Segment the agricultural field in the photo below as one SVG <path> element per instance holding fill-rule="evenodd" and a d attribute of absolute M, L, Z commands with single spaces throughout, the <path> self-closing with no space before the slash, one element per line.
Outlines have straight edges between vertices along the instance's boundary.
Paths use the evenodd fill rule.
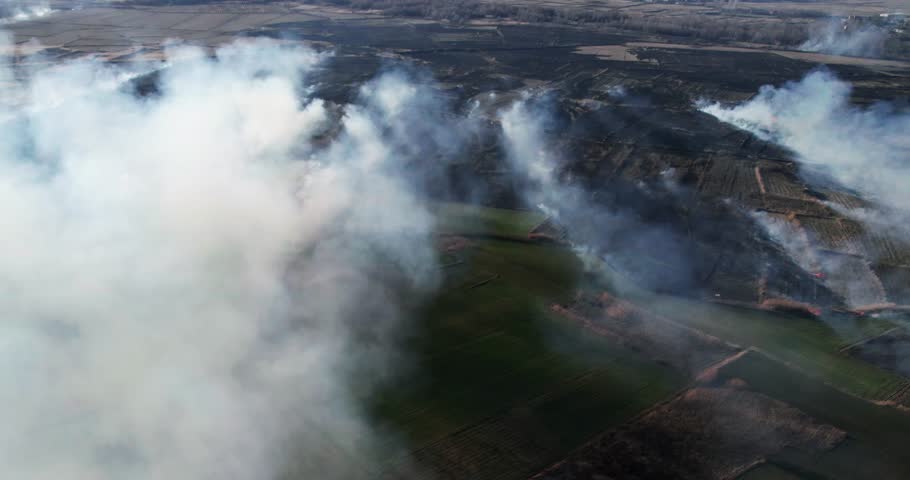
<path fill-rule="evenodd" d="M 910 335 L 905 328 L 895 327 L 877 336 L 869 338 L 845 348 L 845 352 L 851 355 L 890 371 L 910 378 L 910 362 L 907 361 L 906 354 L 910 346 Z"/>
<path fill-rule="evenodd" d="M 735 478 L 771 456 L 789 449 L 797 449 L 812 454 L 818 454 L 832 449 L 846 438 L 845 432 L 831 425 L 819 423 L 793 407 L 758 392 L 749 391 L 740 379 L 733 379 L 725 384 L 694 387 L 618 429 L 612 431 L 575 453 L 565 462 L 535 477 L 540 480 L 586 478 L 605 474 L 614 478 Z"/>
<path fill-rule="evenodd" d="M 381 478 L 398 478 L 402 473 L 398 464 L 411 468 L 415 463 L 432 478 L 463 479 L 521 479 L 530 476 L 602 431 L 623 422 L 685 385 L 685 374 L 607 338 L 591 336 L 550 312 L 549 304 L 570 299 L 581 276 L 581 265 L 570 250 L 553 244 L 529 242 L 526 234 L 543 219 L 539 214 L 445 203 L 437 207 L 443 281 L 439 293 L 416 314 L 421 319 L 407 348 L 418 370 L 377 397 L 372 406 L 375 416 L 407 440 L 412 452 L 404 458 L 390 461 Z"/>
<path fill-rule="evenodd" d="M 797 478 L 863 479 L 868 478 L 906 478 L 910 473 L 910 463 L 903 450 L 910 427 L 910 416 L 905 411 L 864 401 L 818 382 L 758 353 L 751 353 L 723 368 L 718 372 L 721 380 L 739 378 L 752 389 L 792 405 L 819 421 L 828 423 L 847 432 L 849 437 L 834 449 L 816 455 L 794 449 L 769 457 L 769 463 Z M 757 477 L 746 475 L 746 479 L 768 477 L 758 472 Z"/>
<path fill-rule="evenodd" d="M 881 442 L 874 424 L 856 436 L 857 420 L 845 421 L 846 412 L 805 408 L 812 398 L 832 394 L 840 403 L 861 405 L 859 413 L 910 421 L 897 408 L 872 404 L 870 400 L 901 401 L 910 383 L 902 377 L 846 351 L 873 337 L 870 346 L 880 343 L 895 324 L 890 320 L 852 317 L 808 318 L 648 293 L 606 270 L 584 272 L 574 253 L 558 243 L 529 241 L 527 234 L 545 219 L 537 213 L 448 203 L 436 205 L 443 280 L 440 293 L 419 310 L 418 332 L 408 343 L 417 369 L 375 399 L 372 412 L 392 431 L 406 439 L 410 452 L 382 467 L 381 478 L 422 478 L 413 468 L 430 478 L 587 478 L 572 462 L 579 461 L 599 472 L 632 469 L 623 459 L 638 458 L 632 450 L 656 448 L 648 439 L 667 438 L 662 456 L 644 460 L 652 473 L 704 468 L 708 478 L 802 478 L 806 471 L 829 470 Z M 806 385 L 782 395 L 780 389 L 763 389 L 778 376 L 784 381 L 799 381 Z M 737 429 L 752 432 L 752 441 L 715 448 L 710 446 L 736 434 Z M 875 454 L 870 468 L 906 468 L 881 454 Z M 808 458 L 823 458 L 822 466 L 803 467 Z M 766 413 L 745 421 L 742 411 Z M 849 471 L 829 478 L 857 479 Z M 717 430 L 691 430 L 707 423 Z M 793 400 L 797 391 L 810 398 Z M 783 425 L 793 429 L 781 438 Z"/>
<path fill-rule="evenodd" d="M 621 427 L 610 430 L 571 455 L 563 462 L 541 473 L 535 479 L 569 480 L 595 477 L 594 473 L 609 472 L 617 478 L 700 478 L 738 478 L 742 480 L 836 479 L 905 478 L 910 472 L 910 463 L 903 451 L 910 426 L 910 417 L 906 411 L 872 403 L 830 387 L 757 351 L 749 350 L 712 370 L 710 375 L 701 376 L 694 386 Z"/>
<path fill-rule="evenodd" d="M 833 314 L 829 317 L 809 318 L 672 297 L 637 296 L 634 301 L 646 309 L 745 348 L 756 348 L 806 374 L 856 395 L 876 400 L 887 400 L 906 385 L 907 379 L 842 354 L 840 349 L 862 339 L 876 335 L 893 328 L 894 324 L 887 320 L 871 318 L 840 317 Z"/>

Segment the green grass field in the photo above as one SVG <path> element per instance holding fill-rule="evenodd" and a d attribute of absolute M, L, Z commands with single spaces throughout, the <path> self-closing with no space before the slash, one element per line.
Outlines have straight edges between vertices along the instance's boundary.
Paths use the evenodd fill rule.
<path fill-rule="evenodd" d="M 687 381 L 681 374 L 604 339 L 589 335 L 550 313 L 549 304 L 570 300 L 582 270 L 574 254 L 563 247 L 526 242 L 527 231 L 543 219 L 536 214 L 445 204 L 438 209 L 440 233 L 470 235 L 470 245 L 442 260 L 445 279 L 436 296 L 419 311 L 417 332 L 408 345 L 416 370 L 402 381 L 383 390 L 372 403 L 373 415 L 406 440 L 421 467 L 437 474 L 449 471 L 447 478 L 524 478 L 557 460 L 598 433 L 619 424 L 681 388 Z"/>
<path fill-rule="evenodd" d="M 482 207 L 472 205 L 453 203 L 438 203 L 433 206 L 433 212 L 436 216 L 437 222 L 437 231 L 442 234 L 477 235 L 512 237 L 519 238 L 525 238 L 530 230 L 544 220 L 545 216 L 539 212 Z"/>
<path fill-rule="evenodd" d="M 856 395 L 871 399 L 886 399 L 907 382 L 902 377 L 842 353 L 840 349 L 859 340 L 884 332 L 895 325 L 888 321 L 871 318 L 855 319 L 840 318 L 832 319 L 814 319 L 780 313 L 755 310 L 647 292 L 626 283 L 618 284 L 616 276 L 612 276 L 606 282 L 609 289 L 618 291 L 622 296 L 651 311 L 741 346 L 758 348 L 813 377 Z"/>
<path fill-rule="evenodd" d="M 881 407 L 842 392 L 875 399 L 887 397 L 906 381 L 900 377 L 838 352 L 843 346 L 891 327 L 888 322 L 869 319 L 847 324 L 744 309 L 650 293 L 626 284 L 616 285 L 616 277 L 593 278 L 584 274 L 576 254 L 563 247 L 527 241 L 527 232 L 544 218 L 539 214 L 451 204 L 436 205 L 439 234 L 465 236 L 468 247 L 442 255 L 440 266 L 444 279 L 436 294 L 416 311 L 416 331 L 407 344 L 407 354 L 415 368 L 397 383 L 382 390 L 371 402 L 372 415 L 409 446 L 409 456 L 389 459 L 383 469 L 391 479 L 402 464 L 416 465 L 431 478 L 466 479 L 525 479 L 602 432 L 620 424 L 684 387 L 690 381 L 684 374 L 602 337 L 596 336 L 549 312 L 550 304 L 570 302 L 579 288 L 607 288 L 647 309 L 733 343 L 768 353 L 751 353 L 722 369 L 725 375 L 744 378 L 753 387 L 849 432 L 849 441 L 815 459 L 791 450 L 774 457 L 772 462 L 744 474 L 746 480 L 777 479 L 861 479 L 867 468 L 879 478 L 910 478 L 903 462 L 893 460 L 910 429 L 910 416 L 891 408 Z"/>
<path fill-rule="evenodd" d="M 769 458 L 770 466 L 760 468 L 741 477 L 749 480 L 798 478 L 807 480 L 824 479 L 840 480 L 879 479 L 899 479 L 910 478 L 910 456 L 906 456 L 906 446 L 910 436 L 910 414 L 891 407 L 880 406 L 842 392 L 798 372 L 759 353 L 751 352 L 725 367 L 720 371 L 721 378 L 739 378 L 745 380 L 751 388 L 785 402 L 799 409 L 821 422 L 833 425 L 849 433 L 847 440 L 833 450 L 814 456 L 792 449 Z"/>
<path fill-rule="evenodd" d="M 703 331 L 743 346 L 754 346 L 808 374 L 856 395 L 872 399 L 886 399 L 904 384 L 905 380 L 901 377 L 840 352 L 840 348 L 856 340 L 856 336 L 838 330 L 823 321 L 786 315 L 674 299 L 663 302 L 650 302 L 650 306 L 661 314 L 685 321 Z M 863 337 L 870 332 L 862 332 Z"/>

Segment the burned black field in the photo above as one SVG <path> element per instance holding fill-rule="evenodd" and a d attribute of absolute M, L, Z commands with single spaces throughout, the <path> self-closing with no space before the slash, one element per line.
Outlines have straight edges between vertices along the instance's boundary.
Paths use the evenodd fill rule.
<path fill-rule="evenodd" d="M 309 139 L 307 154 L 333 152 L 355 110 L 369 95 L 363 87 L 386 74 L 432 88 L 419 91 L 431 106 L 426 124 L 382 124 L 397 113 L 394 106 L 377 114 L 377 138 L 402 136 L 390 151 L 401 179 L 361 205 L 370 226 L 355 225 L 353 237 L 368 236 L 399 219 L 383 204 L 405 187 L 418 192 L 419 225 L 430 242 L 432 275 L 409 284 L 400 271 L 422 258 L 420 247 L 367 265 L 368 275 L 348 281 L 348 267 L 294 279 L 309 301 L 338 296 L 338 305 L 318 313 L 352 312 L 352 338 L 340 342 L 341 357 L 370 357 L 384 340 L 394 344 L 393 364 L 370 380 L 360 364 L 334 363 L 343 399 L 318 396 L 313 403 L 345 404 L 366 427 L 334 424 L 336 410 L 302 417 L 304 435 L 278 435 L 283 465 L 265 478 L 304 479 L 341 464 L 340 473 L 325 471 L 325 478 L 460 480 L 815 479 L 910 478 L 910 462 L 900 449 L 910 438 L 910 237 L 884 191 L 863 191 L 838 180 L 833 164 L 810 164 L 772 130 L 788 120 L 773 111 L 767 125 L 727 123 L 705 106 L 732 108 L 760 97 L 769 87 L 788 88 L 816 71 L 850 85 L 844 110 L 906 118 L 910 113 L 910 62 L 895 56 L 881 59 L 802 52 L 791 46 L 716 41 L 570 21 L 540 23 L 488 17 L 458 22 L 315 2 L 142 2 L 113 5 L 88 1 L 84 7 L 6 26 L 16 46 L 43 51 L 43 56 L 8 55 L 14 63 L 42 65 L 93 53 L 106 65 L 132 65 L 166 58 L 161 40 L 184 37 L 208 54 L 231 39 L 306 46 L 323 56 L 298 88 L 325 107 L 325 127 Z M 527 104 L 544 120 L 524 141 L 541 141 L 521 154 L 548 159 L 543 178 L 534 178 L 538 164 L 515 162 L 515 146 L 503 140 L 529 116 L 510 124 L 506 113 Z M 118 88 L 144 106 L 172 96 L 167 65 L 133 77 Z M 462 143 L 446 153 L 425 148 L 426 137 L 452 135 Z M 331 260 L 362 254 L 360 241 L 340 237 Z M 394 335 L 376 326 L 387 313 L 388 303 L 402 310 Z M 329 220 L 328 232 L 344 231 L 353 215 Z M 297 403 L 279 404 L 282 418 L 294 418 Z M 341 282 L 338 289 L 318 290 L 323 277 Z M 303 264 L 321 248 L 308 246 L 298 261 Z M 379 147 L 349 154 L 368 161 Z M 374 187 L 367 177 L 348 196 Z M 435 121 L 447 125 L 442 134 L 428 125 Z M 671 12 L 688 6 L 664 4 Z"/>
<path fill-rule="evenodd" d="M 763 84 L 779 85 L 821 67 L 815 63 L 759 51 L 743 52 L 669 46 L 627 47 L 637 39 L 619 34 L 592 33 L 564 27 L 519 25 L 497 27 L 499 34 L 492 40 L 465 28 L 454 28 L 446 35 L 482 38 L 470 46 L 447 43 L 426 49 L 443 26 L 358 26 L 357 32 L 367 31 L 366 36 L 353 35 L 351 26 L 319 25 L 317 34 L 301 33 L 306 40 L 331 39 L 339 53 L 323 82 L 325 96 L 344 102 L 365 73 L 387 68 L 393 60 L 365 61 L 363 51 L 395 51 L 396 61 L 431 71 L 456 104 L 468 106 L 495 91 L 507 100 L 510 93 L 522 89 L 552 92 L 559 142 L 565 153 L 564 175 L 594 192 L 592 196 L 605 208 L 627 212 L 671 229 L 691 254 L 691 265 L 675 266 L 672 259 L 655 259 L 673 270 L 686 269 L 664 288 L 754 304 L 779 297 L 829 307 L 842 307 L 844 292 L 839 292 L 836 277 L 823 282 L 796 267 L 762 236 L 746 213 L 758 210 L 787 218 L 810 238 L 815 248 L 865 257 L 873 271 L 865 272 L 871 285 L 878 285 L 875 270 L 887 270 L 889 279 L 903 270 L 902 247 L 851 226 L 849 241 L 840 241 L 846 225 L 856 225 L 837 211 L 836 206 L 853 206 L 861 202 L 852 192 L 836 185 L 807 183 L 789 151 L 709 117 L 694 107 L 701 98 L 734 102 L 751 97 Z M 507 178 L 501 178 L 495 147 L 481 143 L 452 173 L 455 189 L 446 193 L 456 199 L 469 193 L 457 191 L 459 183 L 473 185 L 478 180 L 489 185 L 484 203 L 502 207 L 522 207 Z M 851 100 L 858 104 L 905 99 L 910 91 L 905 73 L 883 74 L 880 70 L 855 65 L 825 66 L 856 85 Z M 634 60 L 618 60 L 580 52 L 590 45 L 621 45 Z M 902 285 L 889 283 L 889 291 L 863 297 L 866 304 L 885 303 L 905 296 Z M 679 185 L 675 193 L 660 192 L 660 183 L 669 176 Z M 654 189 L 645 195 L 638 185 L 648 183 Z M 634 239 L 621 247 L 635 251 Z M 887 247 L 890 258 L 879 253 Z"/>

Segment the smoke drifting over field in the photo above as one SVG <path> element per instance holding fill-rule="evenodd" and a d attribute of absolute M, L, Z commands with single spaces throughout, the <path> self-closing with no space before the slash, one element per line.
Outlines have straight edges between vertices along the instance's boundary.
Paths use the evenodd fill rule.
<path fill-rule="evenodd" d="M 702 110 L 724 121 L 751 132 L 761 138 L 773 141 L 792 150 L 803 164 L 803 172 L 819 171 L 843 185 L 862 193 L 864 197 L 880 203 L 885 211 L 871 216 L 863 212 L 852 213 L 910 234 L 904 221 L 910 201 L 910 162 L 910 113 L 900 110 L 891 104 L 881 103 L 864 108 L 854 106 L 849 103 L 851 86 L 826 70 L 814 71 L 798 82 L 788 83 L 778 88 L 765 85 L 755 98 L 739 106 L 727 107 L 715 103 L 701 105 Z"/>
<path fill-rule="evenodd" d="M 816 25 L 810 29 L 809 38 L 798 47 L 802 51 L 875 58 L 881 56 L 884 50 L 884 45 L 888 35 L 886 30 L 874 25 L 860 25 L 856 26 L 847 24 L 840 20 L 832 19 Z"/>
<path fill-rule="evenodd" d="M 592 255 L 605 260 L 614 268 L 655 289 L 680 291 L 692 288 L 692 268 L 685 253 L 692 246 L 664 222 L 655 211 L 666 209 L 667 201 L 680 193 L 678 186 L 664 176 L 649 185 L 643 183 L 631 186 L 613 185 L 591 189 L 565 172 L 554 127 L 555 122 L 551 99 L 526 95 L 498 114 L 502 129 L 502 141 L 507 160 L 521 185 L 520 189 L 529 204 L 537 206 L 567 231 L 568 240 L 586 257 Z M 659 267 L 642 260 L 641 252 L 658 261 Z"/>
<path fill-rule="evenodd" d="M 360 98 L 335 123 L 330 105 L 306 95 L 306 75 L 320 63 L 321 54 L 264 41 L 243 41 L 219 49 L 214 59 L 192 47 L 173 47 L 168 53 L 169 67 L 162 72 L 160 95 L 139 99 L 123 88 L 103 88 L 132 73 L 87 60 L 33 72 L 0 97 L 3 125 L 0 144 L 0 198 L 5 212 L 0 227 L 5 249 L 0 259 L 0 366 L 0 392 L 3 402 L 0 460 L 6 477 L 26 479 L 270 479 L 291 471 L 299 478 L 357 479 L 379 447 L 355 400 L 388 365 L 403 320 L 393 285 L 433 285 L 431 221 L 402 170 L 418 149 L 405 148 L 404 133 L 428 128 L 444 108 L 425 87 L 400 74 L 385 75 L 362 88 Z M 0 77 L 12 82 L 12 66 L 2 65 Z"/>
<path fill-rule="evenodd" d="M 525 94 L 523 98 L 513 103 L 510 107 L 499 113 L 499 119 L 502 129 L 506 158 L 512 168 L 521 175 L 518 180 L 525 182 L 520 189 L 528 202 L 559 221 L 563 221 L 569 210 L 583 207 L 579 191 L 572 186 L 559 181 L 560 167 L 559 155 L 548 143 L 547 123 L 552 116 L 539 101 Z"/>

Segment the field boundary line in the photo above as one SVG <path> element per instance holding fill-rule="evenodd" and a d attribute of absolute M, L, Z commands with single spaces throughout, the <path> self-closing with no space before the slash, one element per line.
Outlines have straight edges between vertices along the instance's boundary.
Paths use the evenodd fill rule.
<path fill-rule="evenodd" d="M 855 342 L 845 346 L 839 349 L 837 352 L 844 353 L 853 348 L 864 344 L 871 341 L 890 334 L 898 330 L 904 329 L 902 326 L 896 326 L 882 332 L 859 340 Z"/>
<path fill-rule="evenodd" d="M 889 392 L 881 398 L 872 398 L 851 392 L 839 386 L 832 383 L 820 376 L 812 374 L 808 370 L 798 366 L 758 347 L 752 346 L 752 350 L 766 357 L 771 360 L 780 364 L 841 393 L 874 405 L 883 406 L 880 402 L 889 398 L 896 392 L 902 389 L 903 385 L 896 387 L 894 392 Z M 867 364 L 873 367 L 899 377 L 900 376 L 871 364 Z"/>
<path fill-rule="evenodd" d="M 754 350 L 753 346 L 744 349 L 740 348 L 736 353 L 710 364 L 703 369 L 696 375 L 685 385 L 681 387 L 664 399 L 659 401 L 644 409 L 618 425 L 611 427 L 595 435 L 589 440 L 578 447 L 570 451 L 560 460 L 544 468 L 532 476 L 527 480 L 540 480 L 543 475 L 566 463 L 573 455 L 590 446 L 623 425 L 636 421 L 656 410 L 676 400 L 692 389 L 704 383 L 701 378 L 708 370 L 724 366 L 737 360 L 749 352 Z"/>
<path fill-rule="evenodd" d="M 610 366 L 616 364 L 614 359 L 599 368 L 593 368 L 558 382 L 552 389 L 532 395 L 504 407 L 495 412 L 469 423 L 463 425 L 443 436 L 432 440 L 414 449 L 402 453 L 392 463 L 404 461 L 409 458 L 414 459 L 418 453 L 430 450 L 450 438 L 482 427 L 506 416 L 518 407 L 525 406 L 531 406 L 566 389 L 583 382 L 600 373 L 608 371 Z M 650 381 L 635 392 L 639 392 L 650 386 Z"/>

